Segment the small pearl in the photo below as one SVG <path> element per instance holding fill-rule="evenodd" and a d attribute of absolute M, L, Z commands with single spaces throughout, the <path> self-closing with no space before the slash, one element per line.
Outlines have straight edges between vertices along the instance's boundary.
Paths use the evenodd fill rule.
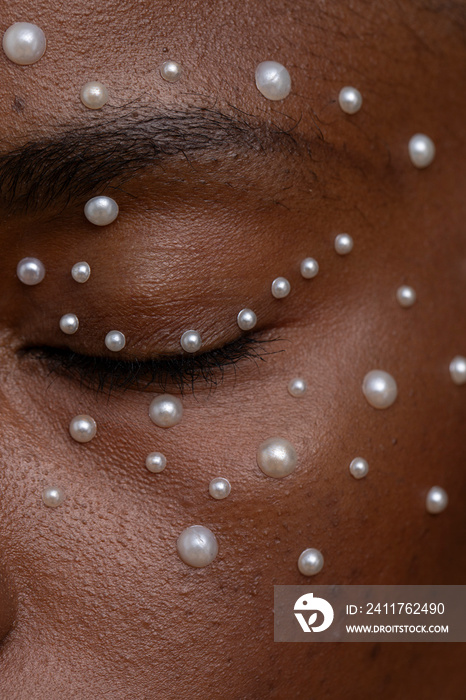
<path fill-rule="evenodd" d="M 291 443 L 285 439 L 278 437 L 274 437 L 268 439 L 260 445 L 257 451 L 257 463 L 261 470 L 268 476 L 275 478 L 281 478 L 290 474 L 295 470 L 297 463 L 297 455 L 295 449 Z"/>
<path fill-rule="evenodd" d="M 59 323 L 60 328 L 63 333 L 70 335 L 76 333 L 79 327 L 79 322 L 78 317 L 74 314 L 70 313 L 62 316 Z"/>
<path fill-rule="evenodd" d="M 389 374 L 382 370 L 372 370 L 364 377 L 362 389 L 365 397 L 370 405 L 377 409 L 385 409 L 391 406 L 397 398 L 397 385 L 395 379 Z"/>
<path fill-rule="evenodd" d="M 452 381 L 457 385 L 462 385 L 466 383 L 466 357 L 461 356 L 457 356 L 453 358 L 450 364 L 449 369 Z"/>
<path fill-rule="evenodd" d="M 307 385 L 304 379 L 298 378 L 294 378 L 289 382 L 288 387 L 288 391 L 291 396 L 296 397 L 300 397 L 304 395 L 307 389 Z"/>
<path fill-rule="evenodd" d="M 215 499 L 220 500 L 225 498 L 229 495 L 231 491 L 231 487 L 230 482 L 225 478 L 219 477 L 211 480 L 209 487 L 209 492 L 211 496 Z"/>
<path fill-rule="evenodd" d="M 69 427 L 69 431 L 72 438 L 79 443 L 87 443 L 95 437 L 97 430 L 97 426 L 95 421 L 90 415 L 82 414 L 74 417 L 71 421 Z"/>
<path fill-rule="evenodd" d="M 39 284 L 45 278 L 45 267 L 41 261 L 32 257 L 26 257 L 18 263 L 16 271 L 17 276 L 22 283 L 31 286 Z"/>
<path fill-rule="evenodd" d="M 91 272 L 91 268 L 87 262 L 79 262 L 72 266 L 71 274 L 74 280 L 79 283 L 84 283 L 89 279 Z"/>
<path fill-rule="evenodd" d="M 238 313 L 237 318 L 237 323 L 240 329 L 246 331 L 250 330 L 254 328 L 257 322 L 257 317 L 255 313 L 251 309 L 245 308 Z"/>
<path fill-rule="evenodd" d="M 431 164 L 435 156 L 435 146 L 432 140 L 427 135 L 421 134 L 416 134 L 409 140 L 409 156 L 413 165 L 418 168 L 425 168 Z"/>
<path fill-rule="evenodd" d="M 306 279 L 310 279 L 314 277 L 318 274 L 319 270 L 319 265 L 317 261 L 310 257 L 302 260 L 300 266 L 300 270 L 302 277 Z"/>
<path fill-rule="evenodd" d="M 347 255 L 352 251 L 353 247 L 353 240 L 351 236 L 347 233 L 343 233 L 336 236 L 334 243 L 335 251 L 340 255 Z"/>
<path fill-rule="evenodd" d="M 5 32 L 3 36 L 3 49 L 8 58 L 13 62 L 19 65 L 29 65 L 38 61 L 43 55 L 46 49 L 46 39 L 43 31 L 37 25 L 25 22 L 17 22 L 10 26 Z"/>
<path fill-rule="evenodd" d="M 202 343 L 201 336 L 199 332 L 192 330 L 190 330 L 183 333 L 181 337 L 180 342 L 181 346 L 186 352 L 191 353 L 197 352 L 201 347 Z"/>
<path fill-rule="evenodd" d="M 445 490 L 438 486 L 433 486 L 429 491 L 426 498 L 426 508 L 429 513 L 433 514 L 437 514 L 443 512 L 446 508 L 448 504 L 448 496 Z"/>
<path fill-rule="evenodd" d="M 273 61 L 264 61 L 259 64 L 256 69 L 255 74 L 256 85 L 261 94 L 268 99 L 273 101 L 282 100 L 287 97 L 291 90 L 291 79 L 288 70 L 280 63 Z"/>
<path fill-rule="evenodd" d="M 45 506 L 53 508 L 57 507 L 62 504 L 65 499 L 65 495 L 62 489 L 58 487 L 51 486 L 45 488 L 42 492 L 42 500 Z"/>
<path fill-rule="evenodd" d="M 298 568 L 301 574 L 308 576 L 314 576 L 322 570 L 324 563 L 324 559 L 322 554 L 319 550 L 312 548 L 308 548 L 303 551 L 299 557 L 298 562 Z"/>
<path fill-rule="evenodd" d="M 289 294 L 291 287 L 290 283 L 286 278 L 282 277 L 278 277 L 272 282 L 271 289 L 272 294 L 275 298 L 280 299 L 285 297 Z"/>
<path fill-rule="evenodd" d="M 362 105 L 362 96 L 360 92 L 354 87 L 346 86 L 341 89 L 339 95 L 338 99 L 340 107 L 342 111 L 348 114 L 354 114 L 360 110 Z"/>
<path fill-rule="evenodd" d="M 409 286 L 403 285 L 397 289 L 396 296 L 397 300 L 401 307 L 407 308 L 411 307 L 416 301 L 417 296 L 415 290 Z"/>
<path fill-rule="evenodd" d="M 97 196 L 90 199 L 86 204 L 84 208 L 85 217 L 93 224 L 99 226 L 105 226 L 113 222 L 117 217 L 119 212 L 119 208 L 116 202 L 112 198 L 105 196 Z"/>
<path fill-rule="evenodd" d="M 154 423 L 160 427 L 167 428 L 177 425 L 181 421 L 183 414 L 183 409 L 181 401 L 176 397 L 166 394 L 155 397 L 151 403 L 149 409 L 149 416 Z"/>
<path fill-rule="evenodd" d="M 357 458 L 353 459 L 349 467 L 349 470 L 352 476 L 356 479 L 360 479 L 366 476 L 369 470 L 368 462 L 364 458 Z"/>
<path fill-rule="evenodd" d="M 194 525 L 185 529 L 178 538 L 177 543 L 177 551 L 182 561 L 190 566 L 198 568 L 209 565 L 214 560 L 218 553 L 218 546 L 216 538 L 212 531 L 205 527 L 200 525 Z"/>
<path fill-rule="evenodd" d="M 172 60 L 167 60 L 160 65 L 159 69 L 161 77 L 166 81 L 172 83 L 177 81 L 180 79 L 182 72 L 182 68 L 180 64 Z"/>
<path fill-rule="evenodd" d="M 108 91 L 106 87 L 98 81 L 89 81 L 81 89 L 80 98 L 85 107 L 92 109 L 99 109 L 107 103 L 108 99 Z"/>
<path fill-rule="evenodd" d="M 145 464 L 148 470 L 153 473 L 159 473 L 165 469 L 167 461 L 165 456 L 159 452 L 153 452 L 147 455 Z"/>
<path fill-rule="evenodd" d="M 105 344 L 107 348 L 111 351 L 116 352 L 120 351 L 124 348 L 126 344 L 126 340 L 125 336 L 122 332 L 118 331 L 111 331 L 106 334 L 105 340 Z"/>

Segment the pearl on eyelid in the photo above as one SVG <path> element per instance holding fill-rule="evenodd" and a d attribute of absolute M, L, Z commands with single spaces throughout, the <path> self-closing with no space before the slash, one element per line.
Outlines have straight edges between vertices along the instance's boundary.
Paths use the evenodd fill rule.
<path fill-rule="evenodd" d="M 314 548 L 308 548 L 303 551 L 299 557 L 298 562 L 298 568 L 301 574 L 308 576 L 314 576 L 322 570 L 324 563 L 324 559 L 322 553 L 318 550 Z"/>
<path fill-rule="evenodd" d="M 79 262 L 73 265 L 71 272 L 72 277 L 76 282 L 81 283 L 85 283 L 89 278 L 91 273 L 91 269 L 88 263 L 83 261 L 84 262 Z"/>
<path fill-rule="evenodd" d="M 189 566 L 199 568 L 207 566 L 214 560 L 218 553 L 218 546 L 216 538 L 212 531 L 205 527 L 200 525 L 194 525 L 185 529 L 180 535 L 177 540 L 177 549 L 180 559 Z"/>
<path fill-rule="evenodd" d="M 23 258 L 18 264 L 16 271 L 17 276 L 22 283 L 31 286 L 39 284 L 45 278 L 45 267 L 41 261 L 32 257 Z"/>
<path fill-rule="evenodd" d="M 396 294 L 396 298 L 401 307 L 408 308 L 413 306 L 416 301 L 417 296 L 415 290 L 409 286 L 403 285 L 398 288 Z"/>
<path fill-rule="evenodd" d="M 45 488 L 42 492 L 42 500 L 45 506 L 53 508 L 57 507 L 62 504 L 65 499 L 65 495 L 62 489 L 58 487 L 54 486 L 50 486 Z"/>
<path fill-rule="evenodd" d="M 362 389 L 365 397 L 370 405 L 377 409 L 385 409 L 390 407 L 396 399 L 398 391 L 395 379 L 388 373 L 382 370 L 372 370 L 364 377 Z"/>
<path fill-rule="evenodd" d="M 119 208 L 116 202 L 111 198 L 107 196 L 97 196 L 89 199 L 84 208 L 84 214 L 88 221 L 93 224 L 99 226 L 106 226 L 113 222 L 117 217 L 119 212 Z"/>
<path fill-rule="evenodd" d="M 272 101 L 282 100 L 287 97 L 291 90 L 291 79 L 288 70 L 280 63 L 273 61 L 265 61 L 258 64 L 255 73 L 255 79 L 257 88 L 263 96 Z"/>
<path fill-rule="evenodd" d="M 25 22 L 18 22 L 11 25 L 5 32 L 3 36 L 3 49 L 8 58 L 17 65 L 30 65 L 38 61 L 44 55 L 46 48 L 46 39 L 44 33 L 41 28 L 34 24 Z"/>
<path fill-rule="evenodd" d="M 181 401 L 178 398 L 168 394 L 164 394 L 154 398 L 149 407 L 149 416 L 154 423 L 160 427 L 167 428 L 177 425 L 181 421 L 183 414 L 183 409 Z"/>
<path fill-rule="evenodd" d="M 237 324 L 241 330 L 247 331 L 253 329 L 257 322 L 257 318 L 256 314 L 252 310 L 248 308 L 244 308 L 238 313 L 237 318 Z"/>
<path fill-rule="evenodd" d="M 159 452 L 152 452 L 147 455 L 145 463 L 146 467 L 150 472 L 155 473 L 159 473 L 165 469 L 167 461 L 165 456 Z"/>
<path fill-rule="evenodd" d="M 231 486 L 229 481 L 226 478 L 219 477 L 212 479 L 209 485 L 209 493 L 214 499 L 219 500 L 226 498 L 230 494 L 231 490 Z"/>
<path fill-rule="evenodd" d="M 188 353 L 192 353 L 196 352 L 201 348 L 202 342 L 200 333 L 194 330 L 190 330 L 183 333 L 180 340 L 181 347 Z"/>
<path fill-rule="evenodd" d="M 108 90 L 103 84 L 98 81 L 88 81 L 81 89 L 80 94 L 80 98 L 85 107 L 92 109 L 100 109 L 108 102 Z"/>
<path fill-rule="evenodd" d="M 454 383 L 459 386 L 466 383 L 466 357 L 460 356 L 455 356 L 451 362 L 449 368 L 451 378 Z"/>
<path fill-rule="evenodd" d="M 258 465 L 265 475 L 275 478 L 282 478 L 289 475 L 295 470 L 297 463 L 297 455 L 294 447 L 288 440 L 278 437 L 272 437 L 265 441 L 259 446 L 256 456 Z"/>
<path fill-rule="evenodd" d="M 345 255 L 349 254 L 352 250 L 354 245 L 352 237 L 348 233 L 344 233 L 336 236 L 334 243 L 335 251 L 340 255 Z"/>
<path fill-rule="evenodd" d="M 62 316 L 59 323 L 60 328 L 63 333 L 70 335 L 76 333 L 79 327 L 79 322 L 78 318 L 75 314 L 69 313 Z"/>
<path fill-rule="evenodd" d="M 179 80 L 181 76 L 182 72 L 182 68 L 180 64 L 175 61 L 171 60 L 167 60 L 159 66 L 159 71 L 161 76 L 164 80 L 168 82 L 173 83 Z"/>
<path fill-rule="evenodd" d="M 113 352 L 119 352 L 124 348 L 126 344 L 126 340 L 125 336 L 122 332 L 113 330 L 113 331 L 108 332 L 105 338 L 105 344 L 108 349 Z"/>
<path fill-rule="evenodd" d="M 413 165 L 418 168 L 424 168 L 430 165 L 434 159 L 436 150 L 433 142 L 431 138 L 424 134 L 420 134 L 418 133 L 411 137 L 408 147 L 409 156 Z"/>
<path fill-rule="evenodd" d="M 309 257 L 302 260 L 300 264 L 300 270 L 302 277 L 306 279 L 310 279 L 314 277 L 318 274 L 319 270 L 319 263 L 313 258 Z"/>
<path fill-rule="evenodd" d="M 97 430 L 97 426 L 95 420 L 90 416 L 86 414 L 81 414 L 74 417 L 71 421 L 69 427 L 69 431 L 72 438 L 79 443 L 86 443 L 90 441 L 95 437 Z"/>
<path fill-rule="evenodd" d="M 349 467 L 349 470 L 352 476 L 356 479 L 360 479 L 364 477 L 368 474 L 369 468 L 368 462 L 364 459 L 360 457 L 353 459 Z"/>
<path fill-rule="evenodd" d="M 446 508 L 448 504 L 448 496 L 445 490 L 438 486 L 433 486 L 429 491 L 426 497 L 426 507 L 427 511 L 431 514 L 437 514 L 443 512 Z"/>
<path fill-rule="evenodd" d="M 286 278 L 282 277 L 277 277 L 272 283 L 271 288 L 271 292 L 274 297 L 278 299 L 285 298 L 289 294 L 291 287 L 290 283 Z"/>
<path fill-rule="evenodd" d="M 362 96 L 360 92 L 356 88 L 348 86 L 344 86 L 340 91 L 338 99 L 340 107 L 344 113 L 351 114 L 351 115 L 357 113 L 361 109 L 362 103 Z"/>
<path fill-rule="evenodd" d="M 288 387 L 288 391 L 291 396 L 296 397 L 300 397 L 304 395 L 307 389 L 307 385 L 305 381 L 301 378 L 295 378 L 289 381 Z"/>

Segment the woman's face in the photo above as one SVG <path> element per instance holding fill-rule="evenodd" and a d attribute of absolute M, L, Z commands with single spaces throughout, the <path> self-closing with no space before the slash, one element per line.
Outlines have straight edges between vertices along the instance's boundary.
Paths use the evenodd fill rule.
<path fill-rule="evenodd" d="M 0 31 L 17 21 L 31 21 L 45 30 L 47 53 L 36 64 L 22 68 L 0 55 L 0 171 L 2 258 L 0 289 L 1 492 L 0 625 L 3 635 L 1 696 L 37 698 L 341 698 L 357 684 L 360 697 L 395 698 L 418 689 L 437 698 L 449 675 L 453 699 L 460 693 L 456 648 L 410 645 L 286 645 L 273 643 L 273 585 L 310 583 L 297 569 L 298 556 L 309 546 L 321 551 L 326 563 L 311 583 L 457 583 L 464 582 L 465 390 L 451 382 L 448 367 L 453 356 L 466 353 L 465 298 L 466 251 L 464 37 L 464 11 L 438 7 L 436 2 L 245 2 L 85 1 L 27 0 L 2 6 Z M 207 567 L 191 568 L 177 556 L 177 537 L 195 523 L 211 529 L 218 542 L 219 556 Z M 264 475 L 255 460 L 259 444 L 277 435 L 293 443 L 299 459 L 295 472 L 280 480 Z M 291 74 L 292 92 L 282 101 L 269 101 L 255 88 L 255 66 L 266 59 L 281 62 Z M 396 378 L 399 396 L 389 409 L 375 410 L 360 390 L 366 373 L 381 368 Z M 167 430 L 149 420 L 149 404 L 161 392 L 181 396 L 184 418 Z M 84 218 L 84 203 L 101 193 L 119 203 L 119 218 L 99 228 Z M 406 146 L 414 133 L 428 134 L 437 146 L 435 161 L 422 171 L 411 164 Z M 47 276 L 38 286 L 22 285 L 16 275 L 17 262 L 28 256 L 42 260 Z M 90 414 L 97 423 L 97 437 L 83 445 L 70 438 L 68 423 L 78 414 Z M 108 88 L 109 102 L 100 110 L 86 109 L 78 95 L 89 80 L 99 80 Z M 198 330 L 208 359 L 187 360 L 179 344 L 183 331 Z M 426 513 L 425 498 L 432 485 L 441 485 L 451 497 L 447 510 L 436 518 Z M 344 85 L 356 86 L 364 97 L 361 111 L 349 116 L 340 109 L 337 96 Z M 182 77 L 174 84 L 161 79 L 159 65 L 170 58 L 182 64 Z M 232 492 L 224 501 L 211 498 L 208 487 L 214 477 L 228 478 Z M 41 495 L 48 485 L 62 488 L 66 501 L 55 509 L 44 506 Z M 253 309 L 259 321 L 251 332 L 240 331 L 236 316 L 243 307 Z M 123 331 L 127 346 L 117 355 L 103 344 L 108 330 Z M 166 455 L 166 470 L 155 475 L 144 467 L 147 454 L 156 451 Z M 356 456 L 369 461 L 369 476 L 356 481 L 347 467 Z M 340 233 L 350 233 L 355 244 L 349 256 L 335 253 L 334 239 Z M 418 301 L 403 309 L 395 298 L 401 284 L 414 287 Z M 68 312 L 79 317 L 79 332 L 65 336 L 58 322 Z M 312 280 L 300 276 L 300 261 L 315 257 L 321 269 Z M 79 261 L 89 262 L 91 277 L 78 285 L 69 271 Z M 290 280 L 290 295 L 277 300 L 270 291 L 277 276 Z M 286 387 L 295 376 L 305 379 L 308 390 L 298 399 Z M 169 355 L 162 368 L 152 361 Z"/>

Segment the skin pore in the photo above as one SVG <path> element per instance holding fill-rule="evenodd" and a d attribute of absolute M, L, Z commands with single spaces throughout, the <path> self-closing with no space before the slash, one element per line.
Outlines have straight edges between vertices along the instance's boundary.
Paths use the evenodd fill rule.
<path fill-rule="evenodd" d="M 461 646 L 454 644 L 273 644 L 273 584 L 459 584 L 465 582 L 465 390 L 452 384 L 447 367 L 456 354 L 466 354 L 464 142 L 465 16 L 462 7 L 433 2 L 231 2 L 87 1 L 28 0 L 0 8 L 1 32 L 18 20 L 41 25 L 49 44 L 42 60 L 24 68 L 0 57 L 0 143 L 2 267 L 0 282 L 0 381 L 1 403 L 0 695 L 6 698 L 311 698 L 462 699 Z M 210 528 L 217 536 L 219 555 L 206 569 L 189 568 L 178 558 L 175 541 L 184 528 L 197 523 Z M 273 435 L 289 439 L 299 454 L 297 471 L 281 480 L 264 477 L 255 460 L 257 446 Z M 293 89 L 284 102 L 268 102 L 254 86 L 254 67 L 263 60 L 277 60 L 289 69 Z M 365 401 L 360 387 L 366 372 L 380 367 L 397 380 L 399 397 L 390 410 L 376 411 Z M 172 370 L 182 332 L 192 328 L 200 331 L 206 353 L 237 343 L 213 359 L 209 371 L 194 364 Z M 112 328 L 125 332 L 124 366 L 81 371 L 69 361 L 69 352 L 115 360 L 102 341 Z M 184 418 L 178 426 L 164 431 L 149 421 L 148 408 L 153 397 L 164 390 L 183 397 Z M 97 228 L 83 218 L 84 203 L 98 193 L 118 201 L 120 216 L 110 227 Z M 407 142 L 417 132 L 428 134 L 436 144 L 437 158 L 426 170 L 416 170 L 408 159 Z M 48 273 L 37 287 L 22 286 L 15 274 L 17 262 L 28 255 L 41 259 Z M 109 104 L 94 113 L 79 102 L 80 88 L 89 80 L 100 80 L 109 90 Z M 97 421 L 97 438 L 84 446 L 72 441 L 67 428 L 72 417 L 85 412 Z M 317 547 L 326 558 L 322 572 L 311 580 L 298 573 L 297 559 L 306 547 Z M 363 95 L 362 111 L 349 117 L 336 101 L 343 85 L 355 85 Z M 436 483 L 449 493 L 448 509 L 436 518 L 425 512 L 425 494 Z M 143 370 L 131 386 L 127 363 L 159 361 L 168 361 L 149 386 Z M 172 85 L 161 80 L 157 65 L 170 57 L 183 65 L 182 79 Z M 50 484 L 62 487 L 67 499 L 58 509 L 45 508 L 40 493 Z M 259 321 L 251 334 L 240 333 L 235 316 L 245 306 L 254 309 Z M 223 502 L 207 494 L 211 478 L 228 477 L 233 491 Z M 394 296 L 401 283 L 415 287 L 419 299 L 411 309 L 401 309 Z M 158 450 L 168 457 L 165 472 L 151 475 L 144 466 L 147 453 Z M 334 237 L 343 231 L 354 237 L 354 251 L 345 258 L 334 253 Z M 348 464 L 358 455 L 369 461 L 370 475 L 358 482 L 349 475 Z M 77 334 L 65 337 L 57 324 L 64 313 L 76 313 L 81 323 Z M 309 255 L 319 260 L 320 272 L 312 281 L 301 278 L 298 264 Z M 72 264 L 84 260 L 92 267 L 90 280 L 80 286 L 70 276 Z M 278 275 L 291 281 L 287 299 L 273 299 L 269 286 Z M 301 400 L 289 396 L 286 384 L 301 375 L 310 387 Z"/>

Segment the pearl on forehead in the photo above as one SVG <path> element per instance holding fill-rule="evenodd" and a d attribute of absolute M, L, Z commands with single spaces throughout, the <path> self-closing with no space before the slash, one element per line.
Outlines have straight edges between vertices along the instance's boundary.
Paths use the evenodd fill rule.
<path fill-rule="evenodd" d="M 322 553 L 318 550 L 314 548 L 308 548 L 303 551 L 299 557 L 298 562 L 298 568 L 301 574 L 308 576 L 314 576 L 322 570 L 324 563 L 324 559 Z"/>
<path fill-rule="evenodd" d="M 23 22 L 18 22 L 11 25 L 5 32 L 3 36 L 3 49 L 8 58 L 13 62 L 19 65 L 30 65 L 38 61 L 44 55 L 46 48 L 46 39 L 44 33 L 41 28 L 34 24 Z"/>
<path fill-rule="evenodd" d="M 424 168 L 430 165 L 434 159 L 436 150 L 432 139 L 427 135 L 418 133 L 411 137 L 408 147 L 409 152 L 409 156 L 413 165 L 418 168 Z"/>
<path fill-rule="evenodd" d="M 360 92 L 355 87 L 346 86 L 341 89 L 339 95 L 338 99 L 340 107 L 342 111 L 348 114 L 354 114 L 360 110 L 362 105 L 362 96 Z"/>
<path fill-rule="evenodd" d="M 22 283 L 31 286 L 39 284 L 45 278 L 45 268 L 42 262 L 36 258 L 30 257 L 23 258 L 18 264 L 16 271 L 17 276 Z"/>
<path fill-rule="evenodd" d="M 231 490 L 231 486 L 229 481 L 226 478 L 219 477 L 212 479 L 209 485 L 209 494 L 215 499 L 220 500 L 226 498 L 230 494 Z"/>
<path fill-rule="evenodd" d="M 45 488 L 42 492 L 42 500 L 45 506 L 55 508 L 62 504 L 65 499 L 65 495 L 62 489 L 58 487 L 54 486 L 50 486 Z"/>
<path fill-rule="evenodd" d="M 272 101 L 282 100 L 287 97 L 291 90 L 291 79 L 288 70 L 280 63 L 273 61 L 265 61 L 258 64 L 255 73 L 256 86 L 263 96 Z"/>
<path fill-rule="evenodd" d="M 165 469 L 167 461 L 165 456 L 159 452 L 153 452 L 147 455 L 145 463 L 146 467 L 150 472 L 155 473 L 159 473 Z"/>
<path fill-rule="evenodd" d="M 446 508 L 448 504 L 448 496 L 446 492 L 443 488 L 438 486 L 433 486 L 429 491 L 426 497 L 426 508 L 429 513 L 433 514 L 437 514 L 443 512 Z"/>
<path fill-rule="evenodd" d="M 453 382 L 457 385 L 462 385 L 466 383 L 466 357 L 460 356 L 456 356 L 450 363 L 449 369 L 451 378 Z"/>
<path fill-rule="evenodd" d="M 180 79 L 182 72 L 182 68 L 180 64 L 175 61 L 171 60 L 167 60 L 159 66 L 159 71 L 162 78 L 166 81 L 172 83 L 177 81 Z"/>
<path fill-rule="evenodd" d="M 388 373 L 382 370 L 372 370 L 364 377 L 362 389 L 365 397 L 370 405 L 377 409 L 385 409 L 391 406 L 397 398 L 397 385 L 395 379 Z"/>
<path fill-rule="evenodd" d="M 92 109 L 100 109 L 108 102 L 108 90 L 103 84 L 98 81 L 88 81 L 81 89 L 80 94 L 80 98 L 85 107 Z"/>
<path fill-rule="evenodd" d="M 180 342 L 181 346 L 185 352 L 192 353 L 196 352 L 201 348 L 202 342 L 200 333 L 194 330 L 190 330 L 183 333 L 181 337 Z"/>
<path fill-rule="evenodd" d="M 248 308 L 244 308 L 238 313 L 237 318 L 237 323 L 240 329 L 246 331 L 250 330 L 254 328 L 257 322 L 257 318 L 256 314 L 252 310 Z"/>
<path fill-rule="evenodd" d="M 85 283 L 89 279 L 91 272 L 91 268 L 87 262 L 79 262 L 74 264 L 71 271 L 72 278 L 79 283 Z"/>
<path fill-rule="evenodd" d="M 72 438 L 79 443 L 87 443 L 95 437 L 97 430 L 97 426 L 95 420 L 90 416 L 86 414 L 81 414 L 74 417 L 71 421 L 69 427 L 69 431 Z"/>
<path fill-rule="evenodd" d="M 396 298 L 401 307 L 407 308 L 411 307 L 416 301 L 417 296 L 415 290 L 409 286 L 403 285 L 398 288 L 396 294 Z"/>
<path fill-rule="evenodd" d="M 125 336 L 122 332 L 113 330 L 113 331 L 108 332 L 105 338 L 105 344 L 107 348 L 111 351 L 116 352 L 120 351 L 124 348 L 126 344 L 126 340 Z"/>
<path fill-rule="evenodd" d="M 79 327 L 79 322 L 78 318 L 75 314 L 69 313 L 62 316 L 59 323 L 60 328 L 63 333 L 70 335 L 76 333 Z"/>
<path fill-rule="evenodd" d="M 307 389 L 307 385 L 304 379 L 300 378 L 295 378 L 289 381 L 288 387 L 288 391 L 291 396 L 296 397 L 300 397 L 304 395 Z"/>
<path fill-rule="evenodd" d="M 286 278 L 282 277 L 277 277 L 272 283 L 271 287 L 271 291 L 273 296 L 278 299 L 285 298 L 289 294 L 291 287 L 290 283 Z"/>
<path fill-rule="evenodd" d="M 347 255 L 352 251 L 353 247 L 353 240 L 351 236 L 347 233 L 343 233 L 337 235 L 334 242 L 334 247 L 336 252 L 340 255 Z"/>
<path fill-rule="evenodd" d="M 163 394 L 154 398 L 149 407 L 149 416 L 154 423 L 160 427 L 167 428 L 177 425 L 181 421 L 183 414 L 183 409 L 181 401 L 178 398 L 168 394 Z"/>
<path fill-rule="evenodd" d="M 84 208 L 85 217 L 93 224 L 99 226 L 106 226 L 113 222 L 117 217 L 119 212 L 119 208 L 116 202 L 111 198 L 107 196 L 97 196 L 89 199 Z"/>
<path fill-rule="evenodd" d="M 209 565 L 214 560 L 218 553 L 218 546 L 216 538 L 212 531 L 205 527 L 200 525 L 194 525 L 185 529 L 178 538 L 177 543 L 177 549 L 179 556 L 183 562 L 193 567 L 200 568 Z"/>
<path fill-rule="evenodd" d="M 360 457 L 353 459 L 349 466 L 349 470 L 352 476 L 356 479 L 360 479 L 366 476 L 369 470 L 369 466 L 367 461 L 364 459 Z"/>
<path fill-rule="evenodd" d="M 272 437 L 263 442 L 258 448 L 256 457 L 258 466 L 268 476 L 275 478 L 282 478 L 289 475 L 295 470 L 297 463 L 297 455 L 294 447 L 288 440 L 278 437 Z"/>
<path fill-rule="evenodd" d="M 300 264 L 300 270 L 302 277 L 306 279 L 310 279 L 314 277 L 318 274 L 319 270 L 319 263 L 313 258 L 309 257 L 302 260 Z"/>

